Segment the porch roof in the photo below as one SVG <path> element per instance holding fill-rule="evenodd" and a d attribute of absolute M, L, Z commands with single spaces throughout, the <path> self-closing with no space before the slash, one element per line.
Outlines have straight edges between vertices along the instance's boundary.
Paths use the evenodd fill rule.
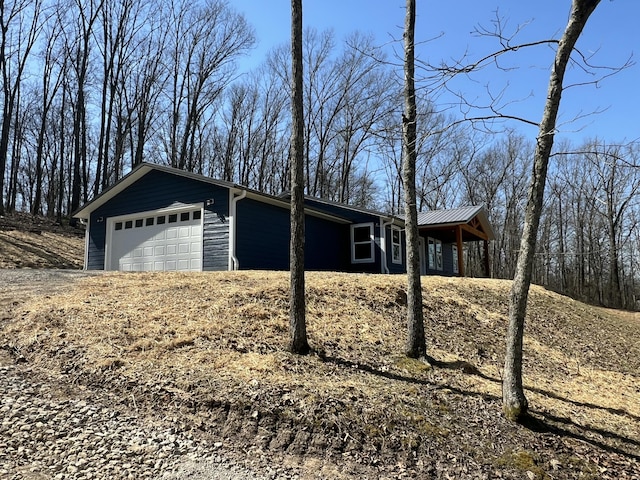
<path fill-rule="evenodd" d="M 435 237 L 445 242 L 456 242 L 456 231 L 459 226 L 462 232 L 462 240 L 465 242 L 471 241 L 494 240 L 495 236 L 487 215 L 486 209 L 482 206 L 470 206 L 444 210 L 439 210 L 423 212 L 418 213 L 418 227 L 421 232 Z"/>

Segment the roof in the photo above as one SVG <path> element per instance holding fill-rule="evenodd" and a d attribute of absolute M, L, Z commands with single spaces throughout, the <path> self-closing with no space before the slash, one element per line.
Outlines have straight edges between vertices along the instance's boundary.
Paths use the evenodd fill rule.
<path fill-rule="evenodd" d="M 276 205 L 286 208 L 290 207 L 290 201 L 282 198 L 260 192 L 235 183 L 213 179 L 213 178 L 167 166 L 143 162 L 137 166 L 130 172 L 117 182 L 94 199 L 83 206 L 72 215 L 75 218 L 84 219 L 88 219 L 90 214 L 130 186 L 152 170 L 156 170 L 225 188 L 239 192 L 246 191 L 248 196 L 259 201 Z M 348 220 L 337 215 L 330 214 L 321 210 L 305 207 L 305 212 L 312 215 L 331 219 L 340 223 L 349 223 Z"/>
<path fill-rule="evenodd" d="M 445 227 L 450 227 L 458 225 L 466 225 L 476 219 L 480 228 L 487 236 L 489 241 L 495 239 L 495 235 L 488 219 L 487 213 L 484 206 L 468 206 L 453 209 L 429 211 L 418 213 L 418 227 L 433 229 Z"/>

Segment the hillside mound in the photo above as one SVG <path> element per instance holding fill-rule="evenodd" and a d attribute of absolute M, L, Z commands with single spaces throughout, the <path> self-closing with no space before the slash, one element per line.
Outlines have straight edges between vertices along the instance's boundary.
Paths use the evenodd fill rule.
<path fill-rule="evenodd" d="M 83 267 L 84 249 L 84 231 L 57 223 L 50 219 L 22 213 L 16 213 L 0 217 L 0 268 L 48 268 L 79 269 Z"/>
<path fill-rule="evenodd" d="M 47 375 L 87 388 L 115 391 L 124 404 L 172 420 L 177 428 L 199 432 L 206 438 L 237 442 L 249 458 L 256 451 L 291 456 L 310 468 L 309 478 L 554 478 L 638 478 L 640 435 L 640 322 L 637 315 L 591 307 L 537 287 L 532 287 L 525 342 L 525 382 L 533 416 L 525 426 L 506 421 L 501 414 L 501 376 L 509 281 L 431 277 L 422 277 L 430 364 L 408 359 L 402 354 L 405 336 L 406 297 L 404 276 L 307 273 L 308 331 L 314 354 L 302 357 L 288 353 L 288 274 L 283 272 L 224 272 L 193 274 L 112 273 L 81 279 L 65 292 L 24 301 L 2 325 L 3 348 Z"/>

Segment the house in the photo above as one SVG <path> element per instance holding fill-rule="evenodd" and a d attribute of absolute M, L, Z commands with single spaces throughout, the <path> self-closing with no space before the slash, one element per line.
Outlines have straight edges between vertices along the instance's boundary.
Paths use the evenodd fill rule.
<path fill-rule="evenodd" d="M 86 225 L 85 269 L 134 271 L 163 270 L 206 271 L 248 269 L 285 270 L 289 268 L 290 202 L 288 197 L 268 195 L 239 185 L 160 165 L 141 163 L 117 183 L 73 214 Z M 406 271 L 405 254 L 404 220 L 400 217 L 308 197 L 305 201 L 305 268 L 309 270 L 380 273 L 401 273 Z M 460 209 L 421 213 L 420 220 L 422 270 L 424 274 L 463 275 L 462 246 L 464 242 L 493 240 L 493 233 L 482 206 Z"/>

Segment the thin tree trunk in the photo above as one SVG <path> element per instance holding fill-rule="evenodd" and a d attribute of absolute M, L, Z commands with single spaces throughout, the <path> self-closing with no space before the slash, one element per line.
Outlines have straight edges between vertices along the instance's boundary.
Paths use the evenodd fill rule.
<path fill-rule="evenodd" d="M 291 0 L 291 15 L 292 89 L 291 185 L 291 230 L 290 253 L 290 281 L 291 285 L 290 300 L 290 329 L 291 341 L 290 348 L 293 353 L 304 354 L 309 352 L 306 329 L 305 305 L 304 238 L 305 233 L 304 224 L 304 159 L 303 154 L 304 142 L 303 79 L 302 56 L 302 0 Z"/>
<path fill-rule="evenodd" d="M 546 103 L 538 134 L 532 175 L 525 215 L 525 220 L 516 269 L 510 297 L 508 331 L 503 383 L 503 408 L 506 418 L 517 421 L 527 414 L 528 403 L 524 393 L 522 377 L 523 337 L 529 287 L 531 280 L 536 241 L 541 214 L 548 164 L 554 140 L 557 116 L 563 89 L 563 81 L 566 68 L 575 45 L 590 15 L 601 0 L 573 0 L 570 16 L 564 33 L 559 43 L 549 83 Z"/>
<path fill-rule="evenodd" d="M 407 302 L 407 323 L 408 329 L 406 355 L 412 358 L 426 358 L 426 345 L 422 305 L 422 295 L 420 273 L 419 246 L 419 235 L 417 223 L 416 188 L 415 182 L 417 153 L 416 148 L 416 113 L 414 48 L 416 4 L 415 0 L 407 0 L 404 37 L 405 54 L 404 65 L 405 84 L 404 91 L 404 112 L 402 121 L 403 133 L 403 175 L 405 206 L 405 224 L 407 251 L 407 273 L 408 279 Z"/>

